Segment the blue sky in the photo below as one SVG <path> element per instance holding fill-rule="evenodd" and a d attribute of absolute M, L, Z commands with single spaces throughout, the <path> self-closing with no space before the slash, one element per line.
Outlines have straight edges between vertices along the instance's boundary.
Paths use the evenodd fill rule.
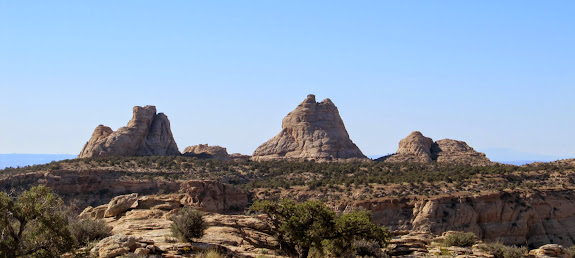
<path fill-rule="evenodd" d="M 0 107 L 4 111 L 0 133 L 0 153 L 78 153 L 99 123 L 116 129 L 126 124 L 135 105 L 155 105 L 170 118 L 173 132 L 179 147 L 205 143 L 226 146 L 228 151 L 247 154 L 280 131 L 282 118 L 310 93 L 316 94 L 318 101 L 328 97 L 337 105 L 352 140 L 368 155 L 394 153 L 400 140 L 416 129 L 435 140 L 446 138 L 464 140 L 477 150 L 502 149 L 542 155 L 575 157 L 575 101 L 575 2 L 571 1 L 90 1 L 0 1 Z"/>

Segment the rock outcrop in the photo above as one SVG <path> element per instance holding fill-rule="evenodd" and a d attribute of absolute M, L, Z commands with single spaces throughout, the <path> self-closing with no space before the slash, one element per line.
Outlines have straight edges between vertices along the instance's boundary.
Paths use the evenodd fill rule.
<path fill-rule="evenodd" d="M 117 196 L 112 199 L 108 205 L 106 210 L 104 214 L 104 217 L 111 217 L 116 216 L 130 209 L 133 204 L 138 200 L 138 194 L 136 193 L 131 193 L 133 194 Z"/>
<path fill-rule="evenodd" d="M 540 247 L 538 249 L 530 250 L 529 254 L 534 256 L 543 258 L 544 257 L 557 257 L 566 258 L 571 257 L 571 256 L 566 248 L 565 249 L 562 245 L 554 244 L 548 244 Z"/>
<path fill-rule="evenodd" d="M 147 156 L 158 155 L 167 156 L 179 154 L 178 148 L 173 138 L 168 117 L 162 113 L 156 114 L 156 110 L 155 106 L 149 106 L 141 107 L 137 106 L 133 108 L 133 117 L 126 126 L 114 131 L 109 127 L 102 125 L 97 126 L 90 139 L 85 145 L 78 157 L 81 158 L 107 156 Z"/>
<path fill-rule="evenodd" d="M 321 102 L 316 102 L 314 95 L 308 95 L 306 99 L 294 110 L 285 117 L 282 122 L 282 129 L 280 133 L 257 148 L 252 155 L 252 160 L 261 161 L 279 159 L 310 160 L 326 161 L 357 158 L 366 158 L 356 145 L 351 141 L 340 116 L 337 108 L 330 99 L 326 99 Z"/>
<path fill-rule="evenodd" d="M 193 156 L 201 158 L 211 158 L 223 160 L 228 160 L 230 157 L 226 149 L 220 146 L 210 146 L 207 144 L 200 144 L 198 145 L 190 146 L 185 148 L 182 154 L 186 156 Z"/>
<path fill-rule="evenodd" d="M 421 132 L 415 131 L 409 135 L 405 138 L 400 141 L 398 150 L 396 154 L 389 157 L 386 161 L 393 162 L 419 162 L 426 163 L 432 161 L 432 156 L 431 151 L 433 144 L 433 139 L 423 136 Z"/>
<path fill-rule="evenodd" d="M 438 162 L 453 163 L 458 163 L 476 165 L 486 165 L 492 162 L 487 158 L 485 154 L 476 151 L 464 142 L 450 139 L 444 139 L 436 141 L 431 150 L 432 158 Z"/>
<path fill-rule="evenodd" d="M 104 239 L 97 243 L 95 247 L 91 250 L 91 254 L 95 256 L 104 258 L 121 256 L 130 252 L 136 250 L 137 246 L 136 240 L 133 236 L 119 235 L 114 235 Z"/>
<path fill-rule="evenodd" d="M 211 180 L 193 180 L 182 184 L 182 192 L 187 194 L 182 198 L 181 203 L 185 205 L 191 205 L 210 212 L 216 212 L 220 213 L 229 210 L 242 210 L 247 206 L 248 200 L 248 196 L 246 192 L 227 184 L 223 184 L 217 181 Z"/>
<path fill-rule="evenodd" d="M 575 194 L 571 189 L 524 192 L 503 192 L 424 198 L 387 199 L 358 201 L 348 206 L 355 208 L 360 207 L 371 211 L 373 215 L 373 222 L 384 225 L 392 230 L 411 230 L 431 233 L 438 235 L 451 230 L 475 233 L 477 237 L 486 242 L 500 242 L 507 245 L 522 245 L 539 246 L 550 243 L 554 243 L 569 246 L 575 244 Z M 339 210 L 351 209 L 347 207 Z"/>
<path fill-rule="evenodd" d="M 485 154 L 476 151 L 464 142 L 450 139 L 439 140 L 435 142 L 430 138 L 423 136 L 421 132 L 415 131 L 400 141 L 397 153 L 377 159 L 378 161 L 395 162 L 414 162 L 427 163 L 435 161 L 442 163 L 451 163 L 477 165 L 488 165 L 492 163 L 486 156 Z"/>
<path fill-rule="evenodd" d="M 115 235 L 102 239 L 90 250 L 91 256 L 104 258 L 117 257 L 119 256 L 124 257 L 126 256 L 131 257 L 147 257 L 151 254 L 159 257 L 162 252 L 162 250 L 155 246 L 153 240 L 120 234 Z"/>

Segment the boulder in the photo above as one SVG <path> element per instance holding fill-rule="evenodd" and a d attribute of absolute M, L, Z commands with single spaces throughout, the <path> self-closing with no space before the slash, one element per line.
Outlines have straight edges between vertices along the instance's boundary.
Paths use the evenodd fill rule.
<path fill-rule="evenodd" d="M 153 209 L 168 210 L 178 209 L 181 205 L 180 199 L 181 200 L 183 196 L 182 194 L 170 194 L 172 195 L 152 196 L 146 196 L 140 197 L 137 201 L 136 209 Z"/>
<path fill-rule="evenodd" d="M 105 258 L 121 256 L 137 249 L 136 238 L 130 236 L 120 235 L 114 235 L 103 239 L 94 246 L 91 250 L 91 254 L 94 256 Z"/>
<path fill-rule="evenodd" d="M 187 194 L 182 198 L 181 203 L 184 205 L 188 205 L 195 206 L 205 211 L 221 213 L 226 211 L 241 210 L 247 206 L 248 200 L 248 196 L 246 192 L 228 184 L 224 184 L 214 180 L 192 180 L 182 184 L 182 192 Z"/>
<path fill-rule="evenodd" d="M 106 156 L 135 156 L 158 155 L 178 155 L 179 151 L 172 135 L 168 118 L 162 113 L 156 114 L 156 106 L 147 106 L 143 107 L 137 106 L 133 108 L 133 116 L 126 126 L 122 127 L 115 131 L 108 127 L 100 125 L 95 129 L 90 139 L 85 145 L 78 157 L 83 158 Z"/>
<path fill-rule="evenodd" d="M 102 205 L 95 207 L 89 206 L 82 211 L 78 216 L 81 219 L 90 219 L 88 218 L 95 219 L 100 219 L 104 218 L 105 213 L 108 207 L 108 205 Z"/>
<path fill-rule="evenodd" d="M 190 146 L 185 148 L 182 154 L 186 156 L 194 156 L 202 158 L 211 158 L 223 160 L 228 160 L 230 157 L 226 149 L 220 146 L 210 146 L 207 144 L 200 144 L 198 145 Z"/>
<path fill-rule="evenodd" d="M 365 155 L 358 148 L 351 140 L 340 116 L 337 108 L 330 99 L 326 99 L 321 102 L 316 102 L 315 95 L 310 95 L 282 120 L 282 131 L 277 135 L 257 148 L 254 152 L 251 159 L 257 161 L 280 159 L 311 160 L 326 161 L 349 159 L 366 159 Z"/>
<path fill-rule="evenodd" d="M 537 249 L 533 249 L 528 253 L 537 257 L 557 257 L 566 258 L 570 257 L 568 250 L 561 245 L 555 244 L 547 244 L 542 246 Z"/>
<path fill-rule="evenodd" d="M 109 203 L 104 215 L 104 217 L 113 217 L 118 215 L 130 209 L 134 203 L 138 200 L 138 194 L 136 193 L 131 193 L 133 194 L 117 196 L 112 199 Z"/>

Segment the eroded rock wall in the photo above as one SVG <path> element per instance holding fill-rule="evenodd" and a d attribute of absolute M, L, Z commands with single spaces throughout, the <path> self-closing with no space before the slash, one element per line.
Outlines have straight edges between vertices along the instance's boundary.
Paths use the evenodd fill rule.
<path fill-rule="evenodd" d="M 555 243 L 570 246 L 575 244 L 575 192 L 571 190 L 546 190 L 544 191 L 518 192 L 505 192 L 462 196 L 434 197 L 422 199 L 393 199 L 362 201 L 351 204 L 345 207 L 362 207 L 372 211 L 374 222 L 387 226 L 392 229 L 407 229 L 421 231 L 428 231 L 434 234 L 439 234 L 451 230 L 473 232 L 480 238 L 488 242 L 500 242 L 507 244 L 540 246 L 549 243 Z"/>

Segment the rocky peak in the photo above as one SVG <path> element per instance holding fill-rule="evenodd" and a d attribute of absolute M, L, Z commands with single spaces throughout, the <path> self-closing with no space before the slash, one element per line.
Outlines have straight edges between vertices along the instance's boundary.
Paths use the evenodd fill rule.
<path fill-rule="evenodd" d="M 324 161 L 354 158 L 365 158 L 357 146 L 351 141 L 340 116 L 337 108 L 330 99 L 326 99 L 321 102 L 316 102 L 315 95 L 311 94 L 282 120 L 282 129 L 280 133 L 268 141 L 257 148 L 254 152 L 252 159 L 258 161 L 276 159 L 288 159 L 309 160 L 314 159 Z"/>
<path fill-rule="evenodd" d="M 433 144 L 433 139 L 426 137 L 419 131 L 414 131 L 409 135 L 405 138 L 400 141 L 399 146 L 397 153 L 409 157 L 409 161 L 430 162 L 431 160 L 431 148 Z"/>
<path fill-rule="evenodd" d="M 156 106 L 147 106 L 143 107 L 137 106 L 133 108 L 133 116 L 126 126 L 122 127 L 115 131 L 108 127 L 101 125 L 97 127 L 79 155 L 79 158 L 106 156 L 134 156 L 157 155 L 173 155 L 180 154 L 172 135 L 168 118 L 162 113 L 156 114 Z"/>
<path fill-rule="evenodd" d="M 482 153 L 476 151 L 464 142 L 450 139 L 439 140 L 434 143 L 432 139 L 424 136 L 421 132 L 415 131 L 400 141 L 397 153 L 390 156 L 383 157 L 377 160 L 391 162 L 415 162 L 428 163 L 433 161 L 449 163 L 455 163 L 477 165 L 486 165 L 492 162 Z"/>

